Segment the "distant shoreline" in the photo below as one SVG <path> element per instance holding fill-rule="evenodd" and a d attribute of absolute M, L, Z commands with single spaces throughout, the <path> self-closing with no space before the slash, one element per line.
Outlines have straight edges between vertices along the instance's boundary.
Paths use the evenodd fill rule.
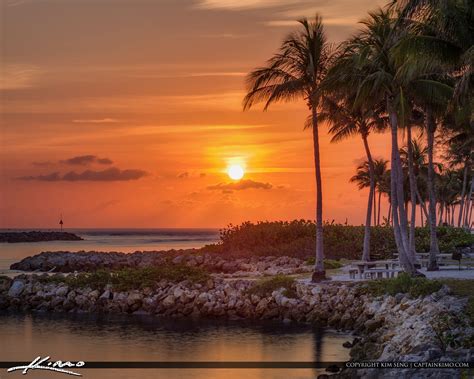
<path fill-rule="evenodd" d="M 83 239 L 75 234 L 67 232 L 57 232 L 30 231 L 26 232 L 0 232 L 0 243 L 17 243 L 51 241 L 78 241 Z"/>

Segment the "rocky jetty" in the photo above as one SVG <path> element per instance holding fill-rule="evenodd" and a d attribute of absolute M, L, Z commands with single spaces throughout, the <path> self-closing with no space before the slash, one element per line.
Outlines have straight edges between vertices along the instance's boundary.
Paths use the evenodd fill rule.
<path fill-rule="evenodd" d="M 474 329 L 461 321 L 466 301 L 449 295 L 449 290 L 446 286 L 432 295 L 414 299 L 404 295 L 376 297 L 367 293 L 363 284 L 337 282 L 318 284 L 297 282 L 295 292 L 290 298 L 283 288 L 262 296 L 251 294 L 252 280 L 212 278 L 203 284 L 186 281 L 175 283 L 162 280 L 153 287 L 127 291 L 116 291 L 109 284 L 101 288 L 70 288 L 60 273 L 52 280 L 45 275 L 20 275 L 13 279 L 4 277 L 0 279 L 0 310 L 81 313 L 97 312 L 102 313 L 119 313 L 177 318 L 279 319 L 285 322 L 306 322 L 355 332 L 360 336 L 346 346 L 351 347 L 351 358 L 357 361 L 427 361 L 436 362 L 452 361 L 467 362 L 473 359 L 474 349 L 469 348 L 469 339 L 473 339 Z M 406 371 L 413 376 L 404 376 L 400 369 L 374 370 L 357 370 L 357 377 L 372 378 L 380 377 L 457 378 L 460 374 L 458 369 L 431 370 L 427 369 Z M 442 331 L 437 326 L 442 317 L 454 317 L 458 322 L 452 327 Z M 348 369 L 337 375 L 341 378 L 354 377 L 354 369 Z M 456 346 L 452 347 L 444 343 L 451 339 L 456 339 Z"/>
<path fill-rule="evenodd" d="M 58 232 L 50 231 L 52 232 L 36 231 L 30 231 L 26 232 L 0 232 L 0 243 L 14 243 L 31 242 L 54 241 L 74 241 L 83 240 L 82 238 L 72 233 L 64 232 Z"/>
<path fill-rule="evenodd" d="M 294 274 L 312 271 L 312 266 L 300 259 L 288 257 L 257 257 L 239 258 L 227 257 L 216 254 L 201 254 L 189 252 L 151 252 L 119 253 L 115 252 L 107 253 L 90 251 L 92 252 L 45 252 L 22 260 L 11 265 L 12 270 L 30 271 L 59 272 L 91 271 L 99 269 L 109 269 L 113 270 L 125 268 L 156 267 L 168 262 L 203 268 L 207 271 L 217 273 L 223 278 L 249 276 L 271 276 L 279 274 Z"/>

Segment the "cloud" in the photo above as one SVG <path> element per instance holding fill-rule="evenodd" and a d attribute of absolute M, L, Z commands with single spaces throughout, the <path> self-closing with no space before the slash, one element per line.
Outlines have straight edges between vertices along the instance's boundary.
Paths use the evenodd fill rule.
<path fill-rule="evenodd" d="M 45 167 L 52 166 L 54 163 L 50 161 L 36 161 L 32 162 L 32 165 L 36 167 Z"/>
<path fill-rule="evenodd" d="M 245 190 L 250 189 L 260 189 L 269 190 L 273 188 L 272 184 L 269 183 L 259 182 L 248 179 L 249 180 L 242 180 L 238 182 L 232 183 L 221 183 L 207 187 L 208 190 L 220 190 L 224 193 L 230 193 L 233 191 Z"/>
<path fill-rule="evenodd" d="M 74 171 L 67 172 L 63 175 L 57 172 L 49 173 L 51 174 L 32 176 L 28 176 L 17 178 L 21 180 L 32 180 L 52 182 L 61 181 L 67 181 L 71 182 L 82 181 L 124 181 L 137 180 L 149 174 L 143 170 L 135 169 L 130 169 L 122 170 L 114 167 L 101 171 L 87 170 L 79 173 Z"/>
<path fill-rule="evenodd" d="M 111 118 L 105 118 L 101 119 L 75 119 L 71 121 L 74 123 L 115 123 L 120 122 L 120 120 Z"/>
<path fill-rule="evenodd" d="M 70 158 L 69 159 L 60 161 L 60 163 L 71 165 L 86 165 L 94 163 L 104 164 L 105 165 L 109 165 L 113 163 L 113 161 L 108 158 L 100 158 L 94 155 L 81 155 L 83 156 L 78 156 Z"/>
<path fill-rule="evenodd" d="M 0 76 L 0 90 L 12 90 L 25 89 L 33 87 L 36 82 L 38 78 L 43 72 L 37 66 L 22 64 L 6 64 L 2 69 L 2 73 Z"/>
<path fill-rule="evenodd" d="M 243 9 L 253 9 L 275 7 L 286 5 L 288 4 L 288 0 L 201 0 L 199 6 L 203 8 L 218 9 L 240 10 Z"/>
<path fill-rule="evenodd" d="M 177 178 L 182 179 L 188 178 L 189 177 L 189 173 L 188 172 L 184 172 L 180 174 L 177 177 Z"/>

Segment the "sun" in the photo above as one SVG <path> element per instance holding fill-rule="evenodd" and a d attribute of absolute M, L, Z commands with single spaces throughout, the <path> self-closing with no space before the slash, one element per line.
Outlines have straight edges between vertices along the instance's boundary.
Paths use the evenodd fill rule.
<path fill-rule="evenodd" d="M 237 164 L 232 164 L 234 165 L 230 165 L 227 169 L 227 173 L 230 178 L 234 180 L 239 180 L 243 177 L 245 173 L 243 167 Z"/>

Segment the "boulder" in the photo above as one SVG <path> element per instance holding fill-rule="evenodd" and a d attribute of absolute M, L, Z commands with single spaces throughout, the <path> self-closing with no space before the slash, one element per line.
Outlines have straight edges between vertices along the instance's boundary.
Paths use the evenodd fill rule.
<path fill-rule="evenodd" d="M 19 280 L 15 280 L 11 286 L 8 292 L 8 296 L 13 297 L 17 297 L 21 295 L 25 287 L 25 283 L 24 282 Z"/>

